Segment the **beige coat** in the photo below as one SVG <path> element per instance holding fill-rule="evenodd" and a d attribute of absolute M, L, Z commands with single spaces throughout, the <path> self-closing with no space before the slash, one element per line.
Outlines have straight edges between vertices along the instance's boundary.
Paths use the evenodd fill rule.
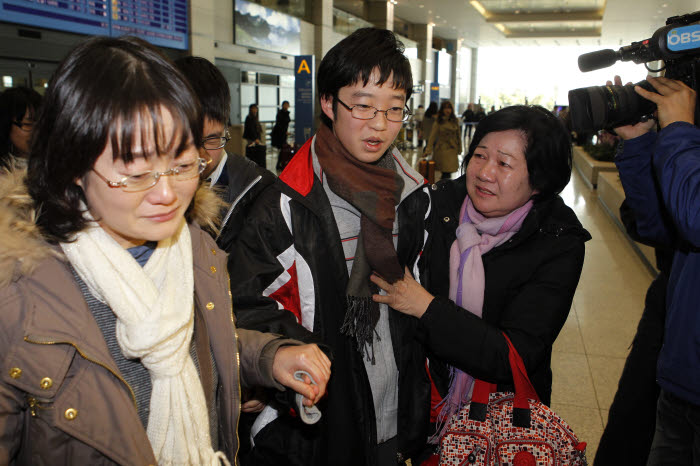
<path fill-rule="evenodd" d="M 458 156 L 462 151 L 462 147 L 460 126 L 457 120 L 448 120 L 441 122 L 437 119 L 433 125 L 426 147 L 425 154 L 428 155 L 432 154 L 436 164 L 436 170 L 443 172 L 456 172 L 459 168 Z"/>
<path fill-rule="evenodd" d="M 145 431 L 139 419 L 132 390 L 122 378 L 99 328 L 58 248 L 45 242 L 33 222 L 33 207 L 18 174 L 0 175 L 0 464 L 42 465 L 109 464 L 140 465 L 155 464 L 155 457 Z M 206 334 L 219 374 L 219 447 L 232 462 L 238 450 L 237 426 L 240 409 L 240 385 L 278 386 L 272 376 L 272 362 L 277 348 L 286 342 L 273 335 L 235 329 L 225 255 L 206 232 L 194 223 L 190 223 L 193 251 L 195 291 L 195 312 L 201 324 L 198 335 Z M 200 190 L 188 220 L 207 220 L 209 212 L 217 212 L 216 197 L 209 191 Z"/>

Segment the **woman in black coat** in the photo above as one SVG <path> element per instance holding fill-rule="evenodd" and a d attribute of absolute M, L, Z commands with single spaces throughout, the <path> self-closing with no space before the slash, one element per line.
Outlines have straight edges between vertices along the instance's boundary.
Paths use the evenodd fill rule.
<path fill-rule="evenodd" d="M 290 113 L 288 109 L 290 105 L 288 101 L 284 101 L 276 116 L 276 120 L 271 133 L 271 146 L 282 150 L 282 146 L 286 143 L 288 128 L 290 121 Z"/>
<path fill-rule="evenodd" d="M 245 120 L 243 137 L 246 141 L 246 156 L 263 168 L 266 168 L 266 147 L 264 142 L 265 138 L 261 125 L 259 121 L 258 108 L 257 104 L 250 104 L 249 109 L 249 113 Z"/>
<path fill-rule="evenodd" d="M 424 288 L 407 273 L 402 281 L 391 286 L 375 275 L 372 280 L 387 292 L 386 296 L 374 295 L 375 301 L 388 303 L 392 308 L 419 319 L 420 337 L 437 360 L 449 365 L 454 375 L 449 389 L 439 394 L 446 398 L 439 419 L 446 421 L 469 400 L 469 392 L 474 378 L 497 384 L 499 391 L 513 391 L 513 381 L 508 357 L 507 335 L 522 358 L 535 389 L 543 404 L 550 404 L 552 383 L 551 362 L 552 346 L 568 315 L 583 265 L 584 243 L 591 237 L 558 194 L 569 182 L 571 171 L 571 146 L 567 132 L 555 116 L 541 107 L 515 106 L 503 109 L 485 117 L 478 125 L 465 160 L 466 174 L 453 181 L 445 180 L 433 186 L 428 241 L 422 257 L 427 267 L 421 278 Z"/>
<path fill-rule="evenodd" d="M 250 104 L 249 108 L 249 112 L 245 120 L 243 138 L 247 140 L 247 145 L 259 144 L 263 144 L 264 136 L 261 125 L 259 121 L 258 110 L 257 104 Z"/>

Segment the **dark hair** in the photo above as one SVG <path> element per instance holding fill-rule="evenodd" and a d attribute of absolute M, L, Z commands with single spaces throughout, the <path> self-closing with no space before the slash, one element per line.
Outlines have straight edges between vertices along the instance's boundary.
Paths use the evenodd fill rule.
<path fill-rule="evenodd" d="M 290 104 L 289 101 L 286 100 L 282 102 L 281 106 L 283 107 L 285 103 L 289 105 Z"/>
<path fill-rule="evenodd" d="M 34 90 L 26 87 L 14 87 L 6 90 L 0 94 L 0 168 L 9 166 L 11 147 L 10 134 L 13 123 L 22 121 L 28 110 L 30 115 L 33 119 L 39 110 L 42 98 L 40 94 Z"/>
<path fill-rule="evenodd" d="M 258 107 L 257 103 L 253 103 L 249 105 L 249 112 L 250 114 L 253 108 L 258 108 Z"/>
<path fill-rule="evenodd" d="M 385 29 L 371 28 L 362 28 L 357 30 L 330 49 L 321 61 L 317 76 L 317 83 L 319 98 L 333 99 L 333 113 L 338 109 L 336 99 L 341 88 L 362 82 L 365 87 L 375 69 L 379 71 L 379 77 L 376 84 L 381 85 L 388 81 L 390 77 L 393 81 L 393 88 L 406 91 L 406 102 L 411 97 L 413 82 L 410 64 L 404 53 L 404 44 L 390 31 Z M 321 119 L 328 127 L 332 127 L 332 121 L 322 112 Z"/>
<path fill-rule="evenodd" d="M 231 100 L 229 87 L 225 78 L 219 69 L 205 58 L 189 56 L 177 59 L 174 63 L 177 68 L 188 81 L 201 105 L 203 117 L 227 125 L 229 120 Z"/>
<path fill-rule="evenodd" d="M 425 112 L 424 117 L 428 117 L 429 118 L 436 114 L 438 111 L 438 107 L 436 102 L 435 101 L 431 101 L 428 107 Z"/>
<path fill-rule="evenodd" d="M 122 159 L 126 164 L 139 155 L 132 152 L 135 143 L 141 140 L 154 140 L 158 154 L 173 151 L 180 154 L 189 144 L 201 146 L 203 126 L 199 104 L 186 80 L 166 57 L 143 40 L 131 37 L 117 38 L 96 37 L 83 42 L 68 54 L 51 78 L 35 128 L 35 135 L 29 160 L 27 188 L 38 210 L 37 224 L 51 241 L 70 241 L 73 234 L 83 229 L 86 223 L 80 203 L 85 201 L 83 191 L 75 182 L 92 169 L 98 157 L 110 143 L 114 159 Z M 174 124 L 173 134 L 168 135 L 160 134 L 163 118 L 161 106 L 170 111 Z M 151 124 L 137 124 L 138 120 Z"/>
<path fill-rule="evenodd" d="M 558 118 L 549 111 L 540 106 L 515 105 L 501 109 L 484 117 L 477 125 L 468 152 L 463 161 L 463 168 L 467 165 L 482 138 L 490 133 L 511 130 L 519 130 L 523 132 L 526 140 L 525 155 L 531 188 L 535 189 L 539 192 L 532 199 L 536 201 L 550 198 L 561 192 L 570 180 L 572 165 L 572 151 L 569 133 Z"/>
<path fill-rule="evenodd" d="M 445 108 L 449 107 L 453 110 L 450 115 L 447 119 L 449 121 L 456 121 L 455 110 L 450 100 L 444 100 L 441 104 L 438 112 L 438 116 L 437 120 L 440 124 L 445 121 L 445 116 L 443 112 Z"/>

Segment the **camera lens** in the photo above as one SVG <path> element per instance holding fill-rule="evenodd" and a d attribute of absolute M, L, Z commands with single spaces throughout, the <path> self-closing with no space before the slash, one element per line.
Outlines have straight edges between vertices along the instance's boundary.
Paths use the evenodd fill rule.
<path fill-rule="evenodd" d="M 575 132 L 589 132 L 601 129 L 609 129 L 639 122 L 643 116 L 652 114 L 656 107 L 654 103 L 638 95 L 634 90 L 634 85 L 621 86 L 613 85 L 611 86 L 596 86 L 572 90 L 568 93 L 572 128 Z M 652 92 L 656 92 L 649 82 L 645 80 L 636 84 Z"/>

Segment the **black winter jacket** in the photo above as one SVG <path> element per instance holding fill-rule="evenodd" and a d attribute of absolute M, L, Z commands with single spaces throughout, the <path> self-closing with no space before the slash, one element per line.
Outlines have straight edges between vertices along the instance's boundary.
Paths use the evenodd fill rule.
<path fill-rule="evenodd" d="M 235 154 L 229 154 L 224 170 L 216 185 L 222 197 L 230 205 L 223 214 L 219 237 L 216 238 L 218 246 L 226 252 L 230 253 L 236 238 L 250 214 L 255 200 L 261 192 L 275 181 L 276 177 L 273 173 L 263 168 L 248 158 Z"/>
<path fill-rule="evenodd" d="M 508 356 L 508 348 L 502 332 L 506 333 L 522 358 L 534 387 L 543 403 L 550 405 L 552 384 L 551 361 L 552 346 L 567 318 L 579 279 L 584 259 L 584 242 L 591 238 L 572 211 L 559 196 L 535 203 L 519 231 L 506 243 L 486 253 L 483 257 L 485 273 L 485 292 L 482 319 L 449 301 L 449 250 L 456 237 L 460 208 L 467 193 L 464 175 L 457 180 L 441 182 L 431 187 L 432 207 L 429 226 L 430 236 L 423 255 L 429 263 L 421 281 L 435 297 L 420 320 L 421 338 L 437 358 L 487 382 L 499 384 L 498 390 L 513 391 L 512 378 Z"/>
<path fill-rule="evenodd" d="M 250 114 L 248 114 L 245 120 L 244 125 L 244 129 L 243 138 L 251 142 L 255 140 L 259 140 L 261 144 L 265 144 L 264 136 L 263 132 L 262 127 L 257 117 Z"/>
<path fill-rule="evenodd" d="M 344 317 L 348 273 L 340 236 L 328 198 L 312 167 L 310 140 L 298 152 L 275 183 L 260 196 L 231 253 L 229 264 L 237 325 L 243 328 L 263 330 L 294 337 L 306 342 L 322 343 L 332 351 L 332 374 L 327 388 L 328 396 L 319 404 L 324 415 L 316 426 L 306 426 L 284 414 L 267 426 L 263 445 L 256 436 L 256 448 L 267 448 L 266 457 L 255 464 L 354 465 L 371 465 L 375 464 L 376 428 L 371 389 L 362 358 L 353 339 L 340 333 Z M 390 309 L 390 329 L 397 366 L 399 370 L 398 443 L 399 454 L 405 459 L 421 451 L 429 434 L 430 383 L 425 370 L 426 355 L 416 337 L 418 320 Z M 397 249 L 400 262 L 413 270 L 420 257 L 425 235 L 425 215 L 430 205 L 426 187 L 409 195 L 398 207 L 399 234 Z"/>
<path fill-rule="evenodd" d="M 290 113 L 288 110 L 280 109 L 277 114 L 275 123 L 271 132 L 271 146 L 281 149 L 285 142 L 286 144 L 288 127 L 290 122 Z"/>

